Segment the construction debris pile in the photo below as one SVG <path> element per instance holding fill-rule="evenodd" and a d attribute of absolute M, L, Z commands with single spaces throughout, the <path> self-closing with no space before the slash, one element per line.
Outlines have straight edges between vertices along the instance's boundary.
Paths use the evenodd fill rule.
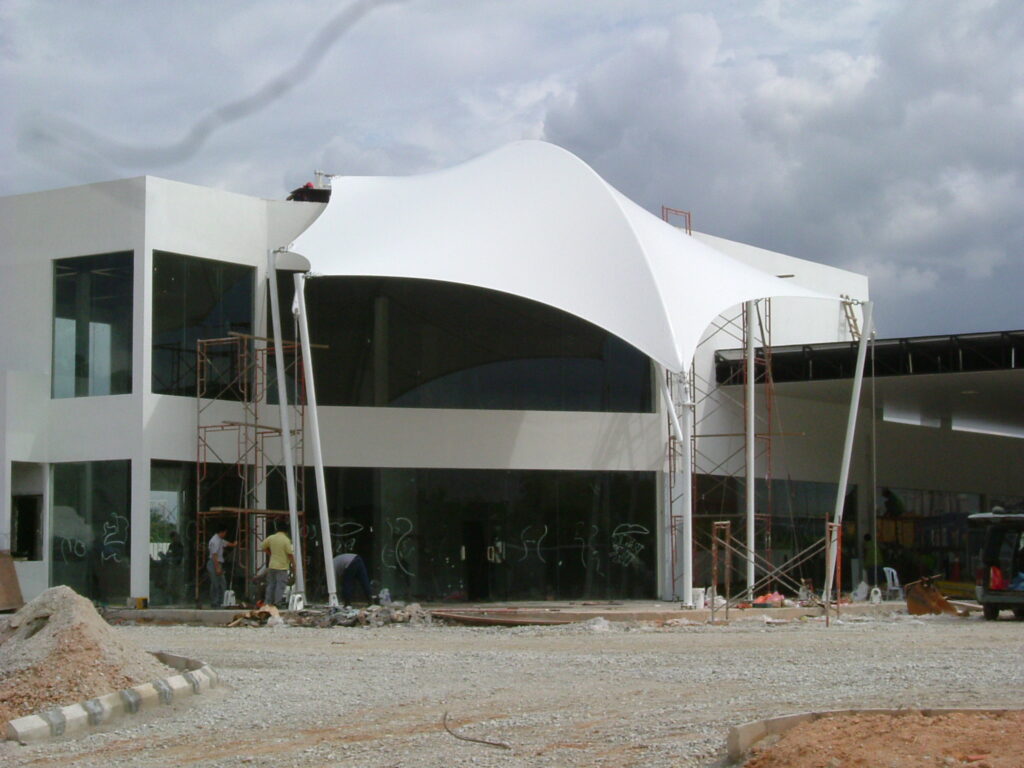
<path fill-rule="evenodd" d="M 113 630 L 97 612 L 92 603 L 64 585 L 47 590 L 12 615 L 0 618 L 0 723 L 50 707 L 67 705 L 170 675 L 170 669 L 156 660 L 151 654 L 131 644 Z"/>
<path fill-rule="evenodd" d="M 343 608 L 337 607 L 324 610 L 306 610 L 287 616 L 286 623 L 295 626 L 328 627 L 338 626 L 347 627 L 359 626 L 370 627 L 378 627 L 389 624 L 400 624 L 427 625 L 431 623 L 431 615 L 417 603 L 406 604 L 400 600 L 383 605 L 371 605 L 362 609 L 347 607 Z"/>

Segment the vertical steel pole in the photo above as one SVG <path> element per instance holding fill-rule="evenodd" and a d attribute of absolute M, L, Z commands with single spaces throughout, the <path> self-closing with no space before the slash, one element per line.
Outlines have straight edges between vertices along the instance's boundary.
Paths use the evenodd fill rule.
<path fill-rule="evenodd" d="M 286 473 L 286 484 L 291 537 L 293 543 L 295 563 L 295 589 L 298 594 L 305 595 L 304 569 L 302 556 L 301 541 L 297 512 L 297 495 L 296 491 L 292 436 L 288 402 L 278 290 L 276 262 L 276 251 L 269 251 L 268 256 L 268 275 L 274 343 L 274 348 L 283 453 Z"/>
<path fill-rule="evenodd" d="M 748 600 L 754 600 L 755 568 L 754 558 L 755 544 L 755 482 L 756 468 L 755 375 L 754 340 L 756 308 L 755 301 L 746 301 L 745 306 L 745 367 L 746 373 L 745 396 L 745 478 L 746 544 L 746 579 Z"/>
<path fill-rule="evenodd" d="M 858 409 L 862 386 L 868 340 L 872 332 L 872 302 L 866 300 L 863 304 L 863 321 L 851 396 L 846 433 L 841 464 L 833 521 L 837 525 L 841 525 L 843 518 L 843 511 L 852 453 Z M 834 578 L 834 566 L 836 559 L 837 542 L 831 542 L 828 561 L 829 567 L 825 576 L 825 588 L 822 599 L 827 602 L 830 596 Z"/>
<path fill-rule="evenodd" d="M 680 422 L 680 460 L 682 464 L 682 492 L 680 501 L 682 509 L 682 534 L 681 549 L 683 554 L 682 563 L 682 579 L 683 583 L 682 602 L 686 607 L 704 607 L 694 606 L 693 597 L 693 481 L 692 439 L 694 418 L 692 398 L 690 392 L 688 373 L 684 371 L 682 379 L 683 393 L 682 412 Z"/>
<path fill-rule="evenodd" d="M 337 593 L 327 505 L 327 499 L 315 389 L 304 290 L 306 275 L 298 272 L 294 277 L 305 378 L 314 464 L 325 571 L 330 606 L 337 606 Z"/>
<path fill-rule="evenodd" d="M 691 607 L 693 602 L 692 521 L 692 461 L 690 441 L 693 417 L 686 375 L 682 377 L 684 388 L 681 419 L 676 410 L 674 396 L 668 383 L 662 378 L 662 396 L 668 413 L 672 431 L 680 446 L 679 466 L 675 469 L 681 488 L 678 506 L 682 520 L 680 536 L 676 537 L 673 502 L 669 497 L 665 506 L 668 518 L 668 524 L 665 529 L 669 542 L 675 539 L 676 547 L 674 554 L 670 547 L 666 549 L 669 581 L 665 592 L 674 599 L 679 598 L 685 606 Z M 682 572 L 680 576 L 682 583 L 681 594 L 676 585 L 676 573 L 672 564 L 675 558 L 681 559 Z"/>

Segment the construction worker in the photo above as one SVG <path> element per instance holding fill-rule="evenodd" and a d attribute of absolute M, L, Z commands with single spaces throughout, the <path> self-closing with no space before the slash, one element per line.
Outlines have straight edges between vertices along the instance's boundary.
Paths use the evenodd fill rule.
<path fill-rule="evenodd" d="M 872 586 L 877 586 L 881 572 L 881 557 L 877 542 L 874 541 L 872 535 L 869 533 L 864 535 L 863 540 L 863 560 L 866 577 L 868 577 Z"/>
<path fill-rule="evenodd" d="M 289 578 L 289 570 L 295 567 L 293 545 L 281 522 L 274 520 L 272 524 L 274 533 L 262 542 L 261 549 L 268 557 L 266 577 L 265 603 L 269 605 L 277 605 L 283 600 L 284 590 Z"/>
<path fill-rule="evenodd" d="M 372 590 L 365 563 L 360 556 L 353 553 L 343 553 L 333 558 L 333 565 L 335 572 L 335 581 L 341 583 L 343 605 L 350 605 L 354 586 L 358 582 L 362 588 L 368 603 L 373 601 Z"/>
<path fill-rule="evenodd" d="M 209 554 L 207 568 L 210 579 L 210 590 L 211 608 L 215 609 L 222 606 L 226 585 L 226 581 L 224 573 L 224 548 L 235 546 L 235 543 L 227 541 L 228 527 L 224 525 L 214 533 L 208 544 L 208 550 Z"/>

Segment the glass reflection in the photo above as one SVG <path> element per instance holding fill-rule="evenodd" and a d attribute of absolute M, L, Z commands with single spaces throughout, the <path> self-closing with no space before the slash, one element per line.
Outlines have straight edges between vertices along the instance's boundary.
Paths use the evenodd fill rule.
<path fill-rule="evenodd" d="M 157 394 L 191 396 L 196 394 L 196 342 L 200 339 L 226 338 L 232 332 L 252 334 L 255 268 L 248 266 L 157 251 L 153 253 L 153 362 L 152 391 Z M 230 391 L 222 392 L 236 375 L 234 355 L 226 352 L 223 358 L 212 360 L 207 391 L 222 393 L 223 400 L 231 397 Z"/>
<path fill-rule="evenodd" d="M 195 463 L 152 461 L 151 468 L 150 512 L 150 604 L 155 605 L 183 605 L 190 602 L 194 593 L 195 519 Z"/>
<path fill-rule="evenodd" d="M 132 333 L 133 255 L 131 251 L 55 260 L 54 265 L 54 304 L 52 362 L 52 397 L 57 398 L 123 394 L 132 392 Z"/>
<path fill-rule="evenodd" d="M 51 511 L 51 583 L 68 585 L 83 596 L 107 604 L 122 603 L 130 594 L 130 461 L 111 461 L 61 463 L 53 465 L 53 499 Z"/>
<path fill-rule="evenodd" d="M 655 486 L 654 473 L 409 469 L 326 469 L 333 552 L 359 553 L 369 565 L 375 588 L 387 587 L 396 598 L 458 601 L 653 598 L 656 586 Z M 308 582 L 312 593 L 322 589 L 323 577 L 315 499 L 308 513 L 310 561 Z"/>
<path fill-rule="evenodd" d="M 325 277 L 308 280 L 306 290 L 311 340 L 328 346 L 313 350 L 318 401 L 324 405 L 633 412 L 649 412 L 653 409 L 651 367 L 648 358 L 622 340 L 581 319 L 548 306 L 499 292 L 435 281 L 391 278 Z M 281 307 L 290 308 L 294 290 L 290 273 L 281 272 L 278 281 Z M 282 330 L 286 338 L 295 338 L 292 326 L 285 317 Z"/>

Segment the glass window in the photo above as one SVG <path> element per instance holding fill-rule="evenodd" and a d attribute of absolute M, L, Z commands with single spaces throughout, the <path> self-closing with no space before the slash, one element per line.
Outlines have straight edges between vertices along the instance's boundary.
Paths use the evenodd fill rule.
<path fill-rule="evenodd" d="M 328 277 L 309 280 L 306 286 L 311 341 L 326 346 L 313 351 L 318 401 L 325 405 L 633 412 L 652 412 L 653 390 L 651 363 L 641 352 L 593 324 L 543 304 L 495 291 L 436 281 L 390 278 L 350 278 Z M 295 337 L 288 315 L 294 291 L 290 272 L 279 276 L 283 332 L 287 340 Z"/>
<path fill-rule="evenodd" d="M 182 605 L 194 602 L 196 526 L 195 503 L 195 464 L 191 462 L 152 461 L 151 468 L 150 513 L 150 604 L 155 605 Z"/>
<path fill-rule="evenodd" d="M 123 603 L 130 590 L 130 460 L 54 464 L 52 472 L 51 547 L 51 583 L 68 585 L 83 596 L 107 604 Z"/>
<path fill-rule="evenodd" d="M 153 364 L 152 391 L 157 394 L 196 396 L 196 342 L 200 339 L 226 338 L 232 333 L 252 334 L 253 326 L 255 268 L 248 266 L 155 251 L 153 265 Z M 238 373 L 232 358 L 213 363 L 208 391 L 218 391 L 228 388 L 231 378 Z"/>
<path fill-rule="evenodd" d="M 336 554 L 347 551 L 359 554 L 366 562 L 376 589 L 387 586 L 396 598 L 424 600 L 652 599 L 656 588 L 656 489 L 654 472 L 607 472 L 329 468 L 326 473 L 332 545 Z M 313 509 L 307 512 L 309 557 L 308 590 L 315 594 L 323 589 L 322 556 L 319 552 L 318 516 L 314 499 Z"/>
<path fill-rule="evenodd" d="M 56 398 L 124 394 L 132 391 L 133 253 L 123 252 L 55 260 L 54 265 L 54 307 L 52 365 L 52 396 Z"/>

